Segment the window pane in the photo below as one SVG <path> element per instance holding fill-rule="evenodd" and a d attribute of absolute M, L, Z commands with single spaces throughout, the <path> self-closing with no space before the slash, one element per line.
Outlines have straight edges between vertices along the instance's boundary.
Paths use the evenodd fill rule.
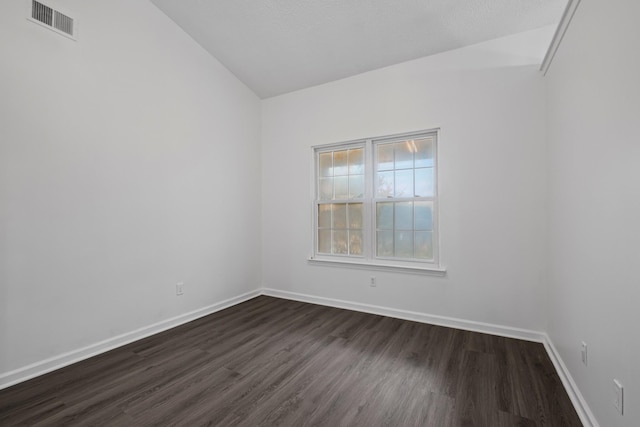
<path fill-rule="evenodd" d="M 318 253 L 331 253 L 331 232 L 330 228 L 325 230 L 318 230 Z"/>
<path fill-rule="evenodd" d="M 394 149 L 393 144 L 377 144 L 377 170 L 392 170 L 394 166 Z"/>
<path fill-rule="evenodd" d="M 349 253 L 353 255 L 362 255 L 362 231 L 358 230 L 350 230 L 349 233 Z"/>
<path fill-rule="evenodd" d="M 432 232 L 415 232 L 415 257 L 423 259 L 433 259 L 433 236 Z"/>
<path fill-rule="evenodd" d="M 328 204 L 319 204 L 318 207 L 318 228 L 331 228 L 331 213 L 332 205 Z"/>
<path fill-rule="evenodd" d="M 395 197 L 414 197 L 413 186 L 413 170 L 403 170 L 395 172 Z"/>
<path fill-rule="evenodd" d="M 422 230 L 429 231 L 433 230 L 433 203 L 424 201 L 416 201 L 414 205 L 415 230 Z"/>
<path fill-rule="evenodd" d="M 364 174 L 364 149 L 361 148 L 349 150 L 348 156 L 349 164 L 349 171 L 348 169 L 349 174 Z"/>
<path fill-rule="evenodd" d="M 349 178 L 349 198 L 360 198 L 364 197 L 364 175 L 350 175 Z"/>
<path fill-rule="evenodd" d="M 433 139 L 429 138 L 425 139 L 415 140 L 416 149 L 415 160 L 415 168 L 426 167 L 430 167 L 434 166 L 433 157 Z"/>
<path fill-rule="evenodd" d="M 334 152 L 333 157 L 333 172 L 334 176 L 343 175 L 348 175 L 348 157 L 347 150 L 342 151 L 338 151 Z"/>
<path fill-rule="evenodd" d="M 334 197 L 336 199 L 348 199 L 348 176 L 339 176 L 334 178 L 333 177 L 335 187 L 334 192 L 335 190 Z"/>
<path fill-rule="evenodd" d="M 316 185 L 316 227 L 317 253 L 324 255 L 351 255 L 355 257 L 373 257 L 428 261 L 438 258 L 435 226 L 436 186 L 436 134 L 430 132 L 417 137 L 409 135 L 393 139 L 375 139 L 319 149 L 316 153 L 317 168 Z M 370 254 L 370 247 L 364 250 L 364 240 L 373 247 L 374 253 Z M 375 211 L 371 212 L 371 203 L 375 203 Z M 369 218 L 370 213 L 374 214 L 375 218 Z"/>
<path fill-rule="evenodd" d="M 319 189 L 319 200 L 331 200 L 333 197 L 333 178 L 320 178 Z"/>
<path fill-rule="evenodd" d="M 330 152 L 328 153 L 321 153 L 319 156 L 319 176 L 332 176 L 332 153 Z"/>
<path fill-rule="evenodd" d="M 416 184 L 415 195 L 421 197 L 434 197 L 434 189 L 433 168 L 423 168 L 421 169 L 415 169 L 415 182 Z"/>
<path fill-rule="evenodd" d="M 402 258 L 413 258 L 413 231 L 396 231 L 395 236 L 395 256 Z"/>
<path fill-rule="evenodd" d="M 395 169 L 406 169 L 413 168 L 413 148 L 411 144 L 412 141 L 405 141 L 403 142 L 395 143 Z"/>
<path fill-rule="evenodd" d="M 395 204 L 395 230 L 413 230 L 413 202 L 399 202 Z"/>
<path fill-rule="evenodd" d="M 347 230 L 332 230 L 332 253 L 337 254 L 348 254 L 347 237 Z"/>
<path fill-rule="evenodd" d="M 394 204 L 390 202 L 381 202 L 376 204 L 376 228 L 380 229 L 393 230 L 393 214 Z"/>
<path fill-rule="evenodd" d="M 349 228 L 354 229 L 362 229 L 363 220 L 362 207 L 362 203 L 354 203 L 348 205 Z"/>
<path fill-rule="evenodd" d="M 346 204 L 333 204 L 333 223 L 332 228 L 336 229 L 347 229 L 346 208 Z"/>
<path fill-rule="evenodd" d="M 394 171 L 388 172 L 377 172 L 377 188 L 376 193 L 378 197 L 389 197 L 393 196 L 394 192 Z"/>
<path fill-rule="evenodd" d="M 393 256 L 394 252 L 393 247 L 393 231 L 377 231 L 377 256 L 386 257 Z"/>

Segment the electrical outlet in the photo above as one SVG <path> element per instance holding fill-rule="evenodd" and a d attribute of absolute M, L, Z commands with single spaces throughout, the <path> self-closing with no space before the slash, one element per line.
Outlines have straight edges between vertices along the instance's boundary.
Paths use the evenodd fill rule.
<path fill-rule="evenodd" d="M 581 358 L 582 362 L 586 367 L 588 362 L 587 355 L 587 345 L 584 341 L 582 342 L 581 343 Z"/>
<path fill-rule="evenodd" d="M 619 381 L 615 379 L 614 380 L 614 385 L 613 389 L 614 395 L 613 404 L 614 402 L 614 407 L 616 408 L 620 415 L 623 415 L 623 387 Z"/>
<path fill-rule="evenodd" d="M 184 291 L 184 283 L 182 282 L 178 282 L 176 286 L 176 295 L 178 296 L 183 295 Z"/>
<path fill-rule="evenodd" d="M 370 279 L 370 286 L 372 287 L 376 287 L 377 285 L 376 281 L 376 277 L 375 276 L 371 276 Z"/>

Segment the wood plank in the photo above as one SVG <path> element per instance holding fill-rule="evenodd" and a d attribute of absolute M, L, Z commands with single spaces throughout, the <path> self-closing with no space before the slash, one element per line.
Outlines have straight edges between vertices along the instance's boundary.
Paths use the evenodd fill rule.
<path fill-rule="evenodd" d="M 179 425 L 269 426 L 273 425 L 348 426 L 581 426 L 580 421 L 542 345 L 535 343 L 269 297 L 261 296 L 249 301 L 1 391 L 0 396 L 0 425 Z"/>

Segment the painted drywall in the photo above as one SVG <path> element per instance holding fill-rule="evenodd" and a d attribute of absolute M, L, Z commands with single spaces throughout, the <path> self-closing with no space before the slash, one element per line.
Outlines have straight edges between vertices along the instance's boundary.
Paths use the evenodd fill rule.
<path fill-rule="evenodd" d="M 640 369 L 637 363 L 640 346 L 638 327 L 640 323 L 640 263 L 640 145 L 637 138 L 640 133 L 640 56 L 638 52 L 640 3 L 621 0 L 602 2 L 582 0 L 545 79 L 547 95 L 549 158 L 549 274 L 548 333 L 600 425 L 608 426 L 640 426 Z M 625 387 L 624 416 L 619 415 L 612 404 L 614 377 Z M 581 364 L 580 341 L 588 344 L 588 365 Z"/>
<path fill-rule="evenodd" d="M 263 209 L 262 226 L 263 286 L 278 290 L 531 330 L 544 330 L 546 170 L 544 87 L 538 68 L 553 33 L 553 28 L 545 28 L 405 63 L 263 101 L 262 142 L 262 183 Z M 441 258 L 448 275 L 441 277 L 308 265 L 307 258 L 311 255 L 312 225 L 312 146 L 438 127 L 441 129 L 439 151 Z M 377 288 L 369 287 L 369 276 L 377 276 Z"/>
<path fill-rule="evenodd" d="M 223 301 L 260 287 L 260 147 L 260 100 L 147 0 L 96 1 L 46 1 L 78 20 L 78 41 L 72 41 L 27 20 L 27 1 L 2 2 L 0 18 L 0 281 L 0 376 L 4 373 Z M 184 281 L 184 296 L 176 297 L 175 285 Z"/>

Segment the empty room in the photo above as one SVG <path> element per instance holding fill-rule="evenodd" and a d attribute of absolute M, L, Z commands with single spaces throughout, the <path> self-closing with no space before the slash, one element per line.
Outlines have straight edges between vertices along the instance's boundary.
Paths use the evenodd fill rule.
<path fill-rule="evenodd" d="M 628 0 L 4 0 L 0 6 L 0 426 L 178 426 L 640 426 L 640 369 L 632 359 L 640 353 L 640 27 L 640 3 Z"/>

